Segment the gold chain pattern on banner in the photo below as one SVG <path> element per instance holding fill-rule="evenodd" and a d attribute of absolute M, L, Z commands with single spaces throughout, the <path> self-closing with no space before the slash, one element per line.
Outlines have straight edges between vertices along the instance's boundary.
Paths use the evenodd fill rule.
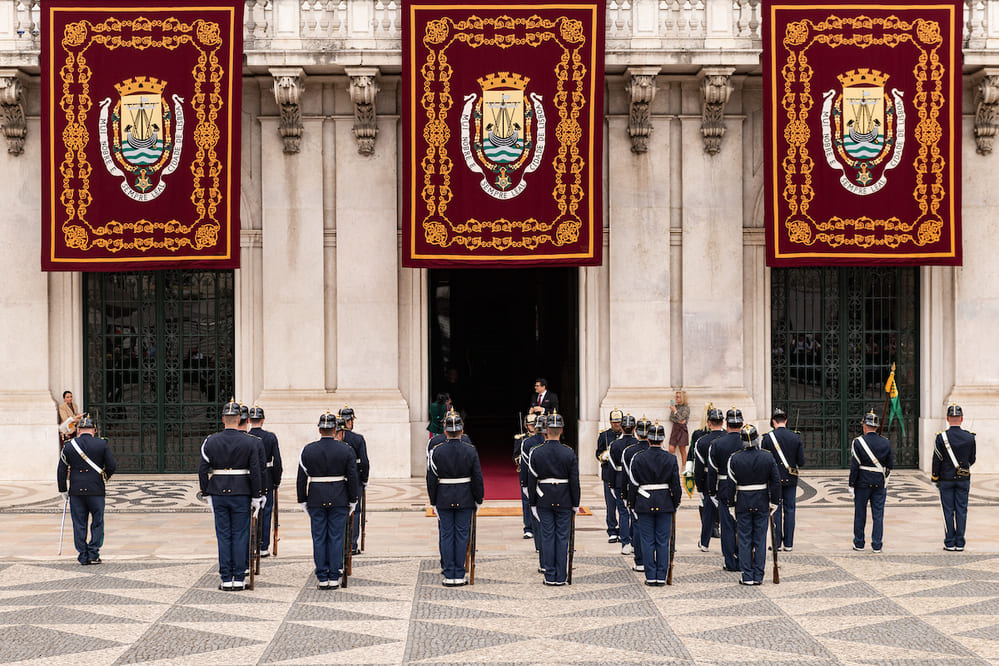
<path fill-rule="evenodd" d="M 61 108 L 65 114 L 67 124 L 62 134 L 66 150 L 60 168 L 62 179 L 61 202 L 68 217 L 62 226 L 66 247 L 82 250 L 98 247 L 114 253 L 124 250 L 148 251 L 152 249 L 180 250 L 186 246 L 198 250 L 217 246 L 221 224 L 215 216 L 223 197 L 220 184 L 223 168 L 216 150 L 221 134 L 217 124 L 219 112 L 223 105 L 221 86 L 225 73 L 218 62 L 217 51 L 223 44 L 220 24 L 199 19 L 189 24 L 175 18 L 122 20 L 112 17 L 97 25 L 87 20 L 66 24 L 61 44 L 66 51 L 65 65 L 59 70 L 62 83 Z M 192 71 L 196 91 L 190 101 L 197 119 L 193 135 L 197 155 L 190 166 L 193 182 L 191 198 L 199 218 L 189 225 L 174 219 L 163 221 L 111 221 L 95 226 L 86 220 L 87 211 L 93 200 L 90 190 L 90 178 L 93 168 L 87 159 L 86 150 L 90 137 L 86 125 L 88 113 L 92 107 L 89 83 L 92 75 L 84 53 L 95 44 L 112 51 L 119 48 L 175 50 L 187 44 L 198 50 L 197 63 Z M 124 240 L 125 233 L 150 236 Z M 161 29 L 161 36 L 156 38 L 148 34 L 155 28 Z M 162 240 L 157 240 L 151 235 L 162 231 Z M 73 190 L 73 179 L 79 180 L 79 189 Z"/>
<path fill-rule="evenodd" d="M 581 21 L 561 16 L 555 19 L 535 17 L 519 18 L 504 16 L 485 18 L 474 15 L 458 23 L 447 17 L 427 22 L 422 41 L 428 52 L 421 69 L 423 88 L 421 104 L 426 114 L 423 137 L 427 145 L 421 164 L 424 185 L 421 194 L 427 210 L 422 225 L 426 243 L 443 248 L 458 244 L 469 250 L 490 249 L 500 252 L 516 248 L 533 250 L 544 244 L 561 247 L 578 241 L 583 224 L 577 212 L 584 196 L 583 175 L 586 165 L 578 146 L 584 134 L 578 118 L 585 102 L 586 69 L 579 52 L 586 43 L 586 35 Z M 474 48 L 490 46 L 506 49 L 517 46 L 536 47 L 552 41 L 563 49 L 554 71 L 557 91 L 553 102 L 559 118 L 554 132 L 558 149 L 554 162 L 555 184 L 552 194 L 560 215 L 549 223 L 530 218 L 523 220 L 479 220 L 473 218 L 455 225 L 445 216 L 448 206 L 454 197 L 451 186 L 453 163 L 445 147 L 451 136 L 446 117 L 454 104 L 450 83 L 454 73 L 445 51 L 457 41 Z M 520 230 L 522 240 L 497 235 Z M 523 38 L 516 35 L 518 28 L 523 31 Z"/>
<path fill-rule="evenodd" d="M 938 50 L 943 44 L 939 22 L 922 19 L 907 22 L 894 17 L 883 18 L 831 16 L 817 24 L 807 19 L 787 24 L 782 44 L 790 51 L 781 72 L 784 82 L 782 105 L 788 116 L 784 134 L 788 148 L 782 163 L 784 174 L 783 197 L 789 208 L 788 218 L 784 222 L 791 243 L 812 246 L 819 241 L 833 248 L 844 246 L 897 248 L 906 243 L 922 246 L 940 241 L 943 221 L 938 212 L 945 193 L 944 182 L 946 165 L 939 144 L 944 135 L 938 117 L 945 102 L 944 79 L 946 72 L 940 62 Z M 832 48 L 851 46 L 862 48 L 879 45 L 894 48 L 908 42 L 920 51 L 914 71 L 918 89 L 912 101 L 919 118 L 913 135 L 919 147 L 914 163 L 917 179 L 913 195 L 921 211 L 917 221 L 906 223 L 897 218 L 875 219 L 864 216 L 853 219 L 834 217 L 825 222 L 818 222 L 808 215 L 808 208 L 815 194 L 812 184 L 814 162 L 806 149 L 809 138 L 808 118 L 813 102 L 811 83 L 813 72 L 805 52 L 814 44 L 823 44 Z M 852 36 L 842 34 L 850 27 Z"/>

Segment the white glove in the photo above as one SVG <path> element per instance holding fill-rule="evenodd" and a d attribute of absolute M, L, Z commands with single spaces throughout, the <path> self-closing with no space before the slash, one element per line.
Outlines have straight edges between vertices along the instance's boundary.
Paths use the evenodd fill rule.
<path fill-rule="evenodd" d="M 851 499 L 855 499 L 855 491 L 853 487 L 848 487 L 848 492 Z"/>
<path fill-rule="evenodd" d="M 358 502 L 352 502 L 350 503 L 349 504 L 349 514 L 354 514 L 355 511 L 358 505 Z"/>
<path fill-rule="evenodd" d="M 260 503 L 260 507 L 261 509 L 265 507 L 266 505 L 267 500 L 266 495 L 259 497 Z"/>
<path fill-rule="evenodd" d="M 481 508 L 482 504 L 483 503 L 475 503 L 476 511 L 477 511 Z"/>
<path fill-rule="evenodd" d="M 525 497 L 528 497 L 529 495 L 528 490 L 526 487 L 522 487 L 522 492 Z"/>
<path fill-rule="evenodd" d="M 694 464 L 693 460 L 687 460 L 685 467 L 684 476 L 692 476 L 694 472 Z"/>
<path fill-rule="evenodd" d="M 717 498 L 713 496 L 708 496 L 708 497 L 715 507 L 719 507 L 719 503 Z"/>
<path fill-rule="evenodd" d="M 536 506 L 532 506 L 531 508 L 531 512 L 535 519 L 539 522 L 540 522 L 540 518 Z"/>
<path fill-rule="evenodd" d="M 252 514 L 255 518 L 259 513 L 263 505 L 264 499 L 262 496 L 257 498 L 251 498 L 251 504 Z"/>
<path fill-rule="evenodd" d="M 208 505 L 210 510 L 213 511 L 213 506 L 212 497 L 213 496 L 210 495 L 206 496 L 207 502 Z"/>
<path fill-rule="evenodd" d="M 608 462 L 609 460 L 609 450 L 604 450 L 601 454 L 599 458 L 602 462 Z"/>
<path fill-rule="evenodd" d="M 304 513 L 308 514 L 308 506 L 307 502 L 301 502 L 300 505 Z"/>
<path fill-rule="evenodd" d="M 60 492 L 60 495 L 64 502 L 69 500 L 69 496 L 68 492 Z"/>
<path fill-rule="evenodd" d="M 775 512 L 778 508 L 778 504 L 770 503 L 769 506 L 770 510 L 770 514 L 771 513 Z"/>
<path fill-rule="evenodd" d="M 572 508 L 574 509 L 573 510 L 574 514 L 578 514 L 579 512 L 579 507 L 577 506 Z"/>
<path fill-rule="evenodd" d="M 612 488 L 609 489 L 612 496 L 616 501 L 617 497 L 615 490 Z"/>

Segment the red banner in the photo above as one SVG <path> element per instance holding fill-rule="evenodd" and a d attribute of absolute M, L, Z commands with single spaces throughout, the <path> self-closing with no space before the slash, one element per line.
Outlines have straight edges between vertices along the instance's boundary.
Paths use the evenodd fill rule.
<path fill-rule="evenodd" d="M 421 0 L 403 1 L 403 146 L 404 150 L 403 265 L 411 267 L 507 267 L 529 265 L 600 265 L 602 244 L 602 120 L 603 116 L 604 0 L 569 0 L 545 4 L 468 2 L 451 4 Z"/>
<path fill-rule="evenodd" d="M 794 3 L 763 0 L 764 38 L 765 189 L 768 262 L 770 266 L 902 264 L 915 265 L 957 265 L 961 264 L 960 187 L 962 72 L 961 68 L 962 2 L 857 3 L 853 2 Z"/>
<path fill-rule="evenodd" d="M 234 0 L 110 3 L 91 0 L 42 0 L 43 43 L 41 55 L 43 162 L 42 270 L 110 271 L 179 268 L 239 268 L 240 119 L 243 1 Z"/>

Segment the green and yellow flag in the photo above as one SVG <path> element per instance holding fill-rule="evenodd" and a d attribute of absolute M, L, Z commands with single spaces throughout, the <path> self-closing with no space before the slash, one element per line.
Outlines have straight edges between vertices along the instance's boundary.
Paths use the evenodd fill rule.
<path fill-rule="evenodd" d="M 895 364 L 893 363 L 891 369 L 890 375 L 885 385 L 885 390 L 888 395 L 890 404 L 889 411 L 888 423 L 885 429 L 886 433 L 890 428 L 892 421 L 897 417 L 904 437 L 906 433 L 897 386 L 895 380 Z"/>

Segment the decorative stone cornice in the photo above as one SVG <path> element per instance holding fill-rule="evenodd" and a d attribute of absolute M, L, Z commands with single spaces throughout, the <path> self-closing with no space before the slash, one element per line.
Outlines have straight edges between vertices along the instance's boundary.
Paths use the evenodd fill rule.
<path fill-rule="evenodd" d="M 376 119 L 375 99 L 380 89 L 376 79 L 380 69 L 376 67 L 346 67 L 345 72 L 350 79 L 349 94 L 354 107 L 354 121 L 353 133 L 358 144 L 358 153 L 366 156 L 374 153 L 376 139 L 378 131 Z"/>
<path fill-rule="evenodd" d="M 974 88 L 976 108 L 974 128 L 974 134 L 978 153 L 982 155 L 991 154 L 993 147 L 993 141 L 997 131 L 995 119 L 996 106 L 999 102 L 999 68 L 985 68 L 976 73 L 977 81 Z"/>
<path fill-rule="evenodd" d="M 657 82 L 656 78 L 661 68 L 657 66 L 647 66 L 645 67 L 632 67 L 625 70 L 628 81 L 626 89 L 629 95 L 630 102 L 628 132 L 632 142 L 632 152 L 639 154 L 646 153 L 648 149 L 648 139 L 654 128 L 650 119 L 650 106 L 655 96 L 657 89 Z"/>
<path fill-rule="evenodd" d="M 25 102 L 25 94 L 23 82 L 23 76 L 17 69 L 0 69 L 0 124 L 7 141 L 7 148 L 9 153 L 16 156 L 23 153 L 27 130 L 24 108 Z"/>
<path fill-rule="evenodd" d="M 280 121 L 279 130 L 284 144 L 283 151 L 288 154 L 298 153 L 300 149 L 300 144 L 303 131 L 303 125 L 301 117 L 300 101 L 304 88 L 305 73 L 303 68 L 270 68 L 269 71 L 273 78 L 273 90 L 276 101 L 280 109 Z"/>
<path fill-rule="evenodd" d="M 701 131 L 704 142 L 704 150 L 709 154 L 717 154 L 720 150 L 722 139 L 725 133 L 724 108 L 728 101 L 733 90 L 729 79 L 736 69 L 732 67 L 705 67 L 700 71 L 702 100 L 702 118 Z"/>

